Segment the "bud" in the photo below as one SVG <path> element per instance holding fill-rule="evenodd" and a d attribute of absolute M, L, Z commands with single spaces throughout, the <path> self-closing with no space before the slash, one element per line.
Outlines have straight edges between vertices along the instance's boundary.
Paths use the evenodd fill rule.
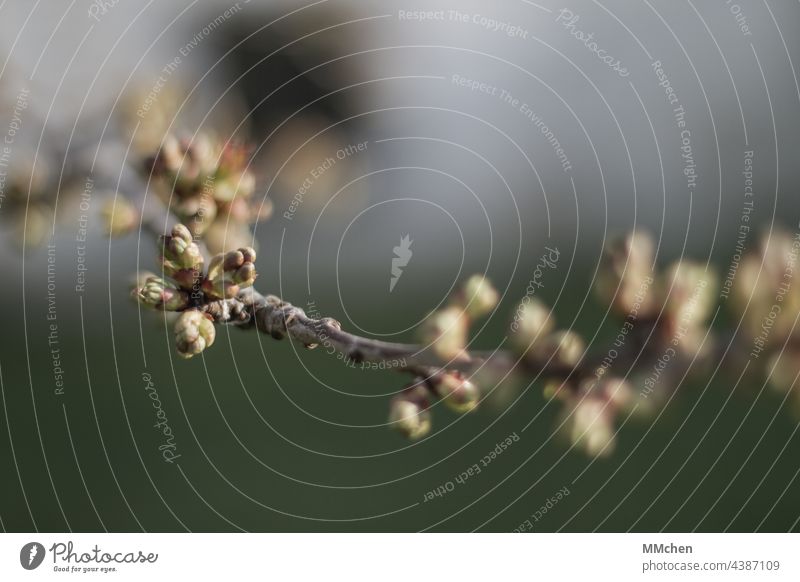
<path fill-rule="evenodd" d="M 244 173 L 231 175 L 217 181 L 214 190 L 214 196 L 216 200 L 222 203 L 229 203 L 238 199 L 246 199 L 251 197 L 255 190 L 256 183 L 254 175 L 249 172 L 242 172 Z"/>
<path fill-rule="evenodd" d="M 123 236 L 133 231 L 139 225 L 139 214 L 137 210 L 126 197 L 119 195 L 112 199 L 106 200 L 102 207 L 100 212 L 104 222 L 104 230 L 108 236 Z"/>
<path fill-rule="evenodd" d="M 649 235 L 634 231 L 624 238 L 611 241 L 604 250 L 595 286 L 596 291 L 601 300 L 610 304 L 617 313 L 625 316 L 634 311 L 639 315 L 653 314 L 657 306 L 651 294 L 647 292 L 654 262 L 654 243 Z"/>
<path fill-rule="evenodd" d="M 421 438 L 429 433 L 432 425 L 428 399 L 426 390 L 420 383 L 407 388 L 392 399 L 390 407 L 389 421 L 393 429 L 397 430 L 407 438 L 414 440 Z"/>
<path fill-rule="evenodd" d="M 462 356 L 467 342 L 468 320 L 461 308 L 457 306 L 450 306 L 431 314 L 421 327 L 421 339 L 432 347 L 437 356 L 444 360 L 450 360 Z"/>
<path fill-rule="evenodd" d="M 216 255 L 210 260 L 207 276 L 202 285 L 203 291 L 211 297 L 224 298 L 234 298 L 241 289 L 252 286 L 257 276 L 254 263 L 256 259 L 255 250 L 250 247 L 244 247 L 234 251 Z"/>
<path fill-rule="evenodd" d="M 480 400 L 480 392 L 476 385 L 458 372 L 448 372 L 439 374 L 430 380 L 435 392 L 452 411 L 459 413 L 466 413 L 476 408 Z"/>
<path fill-rule="evenodd" d="M 568 416 L 565 420 L 563 426 L 571 443 L 577 447 L 583 449 L 585 453 L 593 457 L 610 455 L 614 449 L 614 430 L 611 412 L 603 399 L 588 396 L 580 397 L 568 410 Z"/>
<path fill-rule="evenodd" d="M 585 348 L 585 344 L 583 340 L 577 333 L 570 331 L 559 331 L 546 336 L 541 342 L 537 342 L 536 348 L 528 354 L 535 356 L 537 361 L 545 362 L 549 360 L 548 366 L 558 366 L 573 367 L 577 365 L 583 355 Z"/>
<path fill-rule="evenodd" d="M 143 285 L 134 290 L 135 297 L 144 305 L 158 310 L 169 311 L 179 311 L 185 309 L 189 304 L 189 297 L 186 292 L 156 276 L 150 276 L 145 280 Z"/>
<path fill-rule="evenodd" d="M 797 378 L 800 373 L 800 347 L 796 346 L 787 346 L 784 350 L 780 351 L 771 357 L 766 367 L 770 383 L 774 388 L 780 391 L 787 392 L 798 386 Z"/>
<path fill-rule="evenodd" d="M 671 321 L 674 328 L 697 329 L 707 320 L 716 303 L 716 288 L 713 271 L 709 271 L 702 264 L 687 260 L 683 260 L 673 264 L 667 271 L 663 282 L 665 297 L 664 313 Z"/>
<path fill-rule="evenodd" d="M 635 391 L 633 385 L 628 381 L 622 378 L 616 377 L 603 377 L 599 379 L 585 380 L 583 386 L 585 394 L 585 388 L 591 389 L 591 394 L 599 398 L 608 402 L 609 407 L 615 410 L 622 409 L 628 410 L 632 409 L 635 403 Z"/>
<path fill-rule="evenodd" d="M 488 279 L 482 275 L 473 275 L 467 280 L 462 289 L 457 296 L 458 303 L 463 307 L 469 317 L 474 318 L 482 317 L 489 314 L 497 306 L 499 299 L 499 294 Z"/>
<path fill-rule="evenodd" d="M 555 319 L 546 305 L 537 298 L 529 298 L 520 304 L 511 325 L 511 341 L 520 351 L 525 352 L 532 348 L 535 342 L 542 340 L 545 336 L 551 332 L 555 324 Z"/>
<path fill-rule="evenodd" d="M 192 195 L 183 197 L 175 196 L 171 197 L 171 209 L 175 215 L 179 217 L 182 223 L 189 229 L 193 236 L 201 237 L 213 222 L 217 215 L 217 205 L 211 196 L 202 191 L 193 193 Z"/>
<path fill-rule="evenodd" d="M 180 356 L 187 359 L 199 354 L 214 343 L 215 337 L 215 328 L 214 324 L 209 317 L 197 310 L 188 310 L 181 313 L 174 327 L 175 338 L 177 350 Z"/>
<path fill-rule="evenodd" d="M 160 258 L 165 274 L 174 279 L 182 289 L 192 290 L 199 278 L 203 263 L 203 258 L 198 246 L 194 241 L 188 228 L 180 223 L 173 227 L 170 235 L 160 237 L 161 254 Z"/>

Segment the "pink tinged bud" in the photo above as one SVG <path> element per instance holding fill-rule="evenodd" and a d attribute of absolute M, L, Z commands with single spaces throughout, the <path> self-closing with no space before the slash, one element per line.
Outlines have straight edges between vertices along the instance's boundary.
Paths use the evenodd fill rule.
<path fill-rule="evenodd" d="M 214 256 L 210 262 L 207 276 L 203 284 L 203 291 L 210 296 L 220 298 L 233 298 L 244 288 L 252 286 L 257 276 L 254 262 L 256 255 L 255 251 L 249 247 L 244 247 L 237 250 Z"/>
<path fill-rule="evenodd" d="M 189 304 L 189 297 L 187 293 L 157 277 L 151 276 L 145 281 L 143 285 L 135 291 L 135 296 L 142 304 L 155 309 L 167 311 L 179 311 L 185 309 Z"/>
<path fill-rule="evenodd" d="M 188 359 L 200 353 L 213 344 L 215 339 L 215 328 L 213 322 L 204 314 L 196 310 L 189 310 L 181 313 L 175 325 L 174 329 L 176 345 L 178 353 L 181 357 Z"/>
<path fill-rule="evenodd" d="M 458 413 L 466 413 L 476 408 L 480 400 L 480 392 L 476 385 L 470 381 L 464 378 L 462 374 L 455 372 L 451 373 L 443 373 L 431 380 L 435 392 L 449 408 Z"/>
<path fill-rule="evenodd" d="M 169 273 L 182 269 L 193 269 L 198 270 L 202 268 L 203 258 L 198 245 L 194 243 L 192 235 L 188 228 L 182 224 L 178 224 L 173 227 L 170 235 L 160 237 L 161 255 L 161 259 L 165 270 Z"/>

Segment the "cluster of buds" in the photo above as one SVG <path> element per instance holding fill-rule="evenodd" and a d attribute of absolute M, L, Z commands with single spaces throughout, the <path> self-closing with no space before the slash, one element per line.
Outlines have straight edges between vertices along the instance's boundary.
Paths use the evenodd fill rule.
<path fill-rule="evenodd" d="M 158 195 L 194 236 L 203 237 L 205 243 L 212 253 L 224 252 L 249 244 L 252 239 L 249 226 L 270 216 L 272 208 L 268 200 L 262 201 L 254 200 L 256 184 L 254 175 L 249 169 L 249 150 L 242 144 L 230 142 L 223 144 L 204 134 L 199 134 L 193 139 L 179 139 L 171 135 L 167 136 L 158 153 L 148 160 L 146 167 Z"/>
<path fill-rule="evenodd" d="M 179 224 L 172 228 L 170 235 L 160 237 L 160 260 L 163 276 L 150 275 L 138 282 L 132 294 L 140 303 L 153 309 L 180 313 L 174 324 L 175 341 L 179 355 L 185 358 L 190 358 L 200 353 L 213 344 L 215 337 L 215 328 L 212 317 L 202 308 L 211 302 L 233 298 L 244 288 L 252 286 L 257 276 L 254 263 L 256 257 L 254 249 L 248 247 L 217 255 L 211 259 L 207 274 L 203 273 L 204 260 L 199 247 L 186 226 Z"/>
<path fill-rule="evenodd" d="M 427 378 L 418 378 L 391 400 L 389 420 L 390 426 L 409 439 L 416 440 L 428 434 L 432 426 L 431 412 L 430 408 L 434 400 L 439 400 L 454 412 L 461 414 L 475 410 L 480 400 L 480 392 L 477 386 L 460 372 L 454 371 L 437 371 Z"/>
<path fill-rule="evenodd" d="M 605 248 L 595 289 L 599 299 L 608 304 L 612 312 L 627 321 L 657 321 L 659 336 L 656 340 L 665 344 L 670 343 L 684 355 L 695 355 L 699 349 L 707 350 L 712 346 L 703 340 L 707 335 L 707 322 L 716 305 L 717 295 L 716 275 L 708 265 L 687 259 L 678 260 L 660 272 L 655 267 L 654 242 L 649 235 L 639 232 L 634 232 L 621 239 L 610 242 Z"/>
<path fill-rule="evenodd" d="M 613 241 L 605 248 L 595 287 L 596 294 L 623 323 L 605 358 L 599 362 L 587 358 L 585 341 L 573 330 L 558 330 L 551 310 L 539 298 L 527 297 L 519 306 L 511 326 L 511 345 L 515 347 L 528 370 L 544 377 L 544 396 L 564 404 L 561 430 L 575 446 L 594 456 L 608 454 L 614 450 L 615 420 L 621 410 L 649 411 L 656 396 L 653 390 L 657 381 L 669 386 L 698 356 L 711 351 L 707 322 L 715 307 L 717 298 L 713 275 L 705 265 L 688 260 L 677 261 L 661 271 L 655 268 L 655 245 L 648 235 L 635 232 L 619 240 Z M 615 375 L 611 371 L 620 354 L 626 350 L 636 350 L 639 369 L 657 370 L 655 376 L 649 379 L 633 371 L 631 381 Z M 633 339 L 638 333 L 647 344 L 643 350 Z M 622 373 L 628 376 L 627 361 L 617 363 Z M 634 398 L 637 391 L 642 397 Z"/>
<path fill-rule="evenodd" d="M 435 352 L 438 357 L 445 361 L 462 360 L 467 358 L 466 349 L 470 324 L 476 319 L 489 315 L 497 305 L 500 296 L 484 275 L 474 275 L 454 294 L 443 308 L 429 315 L 421 328 L 420 339 Z"/>
<path fill-rule="evenodd" d="M 763 364 L 763 372 L 768 375 L 770 384 L 776 389 L 784 392 L 791 391 L 798 410 L 800 410 L 800 383 L 797 378 L 800 373 L 800 331 L 796 321 L 800 306 L 800 282 L 797 275 L 797 270 L 800 263 L 800 234 L 794 235 L 776 228 L 770 235 L 764 235 L 757 248 L 741 259 L 736 277 L 736 284 L 732 286 L 730 299 L 740 317 L 744 335 L 749 341 L 748 348 L 756 361 Z"/>
<path fill-rule="evenodd" d="M 430 408 L 432 401 L 438 400 L 454 412 L 461 414 L 469 412 L 476 408 L 481 398 L 480 390 L 473 381 L 460 372 L 444 369 L 431 372 L 427 378 L 418 378 L 391 401 L 389 421 L 392 427 L 408 438 L 417 439 L 426 435 L 431 430 L 431 417 Z M 468 279 L 462 287 L 455 292 L 443 308 L 429 315 L 421 327 L 420 334 L 422 340 L 445 364 L 456 361 L 463 361 L 469 358 L 466 350 L 470 325 L 475 319 L 487 316 L 496 308 L 500 295 L 484 275 L 474 275 Z"/>

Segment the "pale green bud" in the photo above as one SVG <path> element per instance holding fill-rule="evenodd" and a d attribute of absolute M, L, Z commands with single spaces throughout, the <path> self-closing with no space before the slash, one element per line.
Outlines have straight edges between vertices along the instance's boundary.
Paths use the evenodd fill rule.
<path fill-rule="evenodd" d="M 482 317 L 489 314 L 497 306 L 499 299 L 499 294 L 488 279 L 482 275 L 473 275 L 467 280 L 457 298 L 460 304 L 464 309 L 469 317 L 476 318 Z"/>
<path fill-rule="evenodd" d="M 179 311 L 185 309 L 189 304 L 189 295 L 184 291 L 156 276 L 150 276 L 145 280 L 143 285 L 135 290 L 135 296 L 142 304 L 155 309 L 166 311 Z"/>
<path fill-rule="evenodd" d="M 244 288 L 252 286 L 257 276 L 254 262 L 256 258 L 255 250 L 250 247 L 244 247 L 234 251 L 216 255 L 210 260 L 207 276 L 203 283 L 203 291 L 209 296 L 219 298 L 233 298 Z"/>
<path fill-rule="evenodd" d="M 594 457 L 610 455 L 614 449 L 614 428 L 612 418 L 612 413 L 603 399 L 587 396 L 578 399 L 569 410 L 570 414 L 565 421 L 564 427 L 570 442 L 590 456 Z"/>
<path fill-rule="evenodd" d="M 450 306 L 431 314 L 421 327 L 421 340 L 430 345 L 437 356 L 444 360 L 451 360 L 462 356 L 467 342 L 468 319 L 460 306 Z"/>
<path fill-rule="evenodd" d="M 427 394 L 423 386 L 419 385 L 407 389 L 392 399 L 390 406 L 389 422 L 392 428 L 411 440 L 416 440 L 423 437 L 429 433 L 432 425 Z"/>
<path fill-rule="evenodd" d="M 437 396 L 442 399 L 445 404 L 454 411 L 458 413 L 466 413 L 476 408 L 480 400 L 480 392 L 476 385 L 457 372 L 450 372 L 448 373 L 443 373 L 431 379 L 431 383 Z"/>
<path fill-rule="evenodd" d="M 110 236 L 123 236 L 133 231 L 139 225 L 139 213 L 126 197 L 120 195 L 115 198 L 106 200 L 101 209 L 101 215 L 103 219 L 106 234 Z"/>
<path fill-rule="evenodd" d="M 177 350 L 180 356 L 187 359 L 192 357 L 200 353 L 213 344 L 215 339 L 215 327 L 213 322 L 204 314 L 196 310 L 188 310 L 181 313 L 174 327 L 175 338 Z"/>
<path fill-rule="evenodd" d="M 544 303 L 537 298 L 525 298 L 519 305 L 510 326 L 512 343 L 523 352 L 533 348 L 535 342 L 540 341 L 552 331 L 555 325 L 555 319 L 550 310 Z"/>

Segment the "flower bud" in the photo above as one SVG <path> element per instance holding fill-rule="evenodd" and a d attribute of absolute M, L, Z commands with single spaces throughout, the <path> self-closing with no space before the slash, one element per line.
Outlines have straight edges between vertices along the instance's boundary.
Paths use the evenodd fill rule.
<path fill-rule="evenodd" d="M 450 306 L 431 314 L 424 323 L 421 330 L 421 339 L 432 347 L 437 356 L 444 360 L 451 360 L 463 355 L 467 341 L 468 321 L 466 315 L 459 306 Z"/>
<path fill-rule="evenodd" d="M 165 274 L 175 280 L 182 289 L 193 290 L 199 279 L 203 264 L 203 257 L 197 244 L 193 242 L 192 236 L 188 228 L 180 223 L 173 227 L 170 235 L 160 237 L 161 256 L 160 258 Z"/>
<path fill-rule="evenodd" d="M 526 352 L 533 347 L 534 343 L 541 340 L 552 331 L 555 324 L 555 319 L 550 310 L 542 301 L 535 297 L 524 300 L 519 306 L 510 327 L 512 343 L 522 352 Z"/>
<path fill-rule="evenodd" d="M 182 224 L 177 224 L 171 229 L 171 234 L 160 237 L 162 251 L 161 258 L 166 270 L 173 271 L 184 269 L 201 269 L 203 262 L 203 258 L 198 245 L 194 243 L 192 235 L 188 228 Z"/>
<path fill-rule="evenodd" d="M 220 298 L 234 298 L 241 289 L 252 286 L 257 276 L 254 262 L 256 258 L 255 250 L 250 247 L 243 247 L 238 250 L 216 255 L 210 260 L 207 276 L 203 283 L 203 291 L 210 296 Z"/>
<path fill-rule="evenodd" d="M 144 282 L 142 286 L 134 290 L 136 298 L 144 305 L 158 310 L 169 311 L 179 311 L 185 309 L 189 304 L 189 297 L 186 292 L 156 276 L 150 276 Z"/>
<path fill-rule="evenodd" d="M 800 385 L 796 380 L 800 371 L 800 347 L 792 345 L 777 353 L 772 356 L 766 366 L 767 373 L 770 374 L 769 379 L 771 385 L 776 389 L 780 391 L 786 392 Z"/>
<path fill-rule="evenodd" d="M 673 264 L 666 272 L 663 284 L 666 296 L 664 310 L 665 316 L 671 321 L 673 328 L 697 329 L 707 320 L 716 303 L 716 289 L 713 272 L 706 269 L 702 264 L 687 260 L 683 260 Z"/>
<path fill-rule="evenodd" d="M 453 411 L 459 413 L 466 413 L 476 408 L 480 400 L 480 391 L 474 383 L 467 379 L 459 372 L 441 373 L 430 380 L 436 394 Z"/>
<path fill-rule="evenodd" d="M 545 337 L 541 342 L 537 342 L 536 348 L 529 353 L 529 356 L 534 356 L 537 361 L 545 362 L 550 360 L 549 366 L 558 366 L 573 367 L 578 364 L 585 350 L 585 344 L 583 340 L 577 333 L 565 330 L 553 333 Z"/>
<path fill-rule="evenodd" d="M 624 238 L 611 241 L 605 248 L 596 280 L 595 289 L 601 300 L 609 303 L 618 314 L 625 316 L 635 311 L 640 315 L 653 314 L 657 306 L 655 300 L 648 292 L 651 280 L 651 272 L 654 259 L 654 243 L 649 235 L 638 232 L 632 232 Z"/>
<path fill-rule="evenodd" d="M 174 331 L 177 350 L 180 356 L 187 359 L 192 357 L 200 353 L 213 344 L 215 339 L 215 327 L 213 322 L 204 314 L 195 309 L 182 312 L 175 324 Z"/>
<path fill-rule="evenodd" d="M 457 297 L 459 303 L 464 309 L 469 317 L 474 318 L 482 317 L 489 314 L 497 306 L 499 299 L 499 294 L 488 279 L 482 275 L 473 275 L 466 282 Z"/>
<path fill-rule="evenodd" d="M 393 429 L 397 430 L 407 438 L 414 440 L 421 438 L 429 433 L 432 425 L 426 389 L 421 385 L 416 385 L 406 389 L 392 399 L 390 407 L 389 421 Z"/>
<path fill-rule="evenodd" d="M 139 214 L 136 208 L 123 196 L 117 196 L 116 198 L 106 200 L 101 209 L 101 215 L 103 219 L 106 234 L 113 237 L 118 236 L 123 236 L 133 231 L 139 225 Z"/>
<path fill-rule="evenodd" d="M 577 397 L 578 398 L 568 410 L 568 416 L 565 420 L 563 427 L 571 443 L 577 447 L 583 449 L 585 453 L 593 457 L 610 455 L 614 449 L 614 428 L 612 418 L 612 413 L 603 399 L 589 396 Z"/>

